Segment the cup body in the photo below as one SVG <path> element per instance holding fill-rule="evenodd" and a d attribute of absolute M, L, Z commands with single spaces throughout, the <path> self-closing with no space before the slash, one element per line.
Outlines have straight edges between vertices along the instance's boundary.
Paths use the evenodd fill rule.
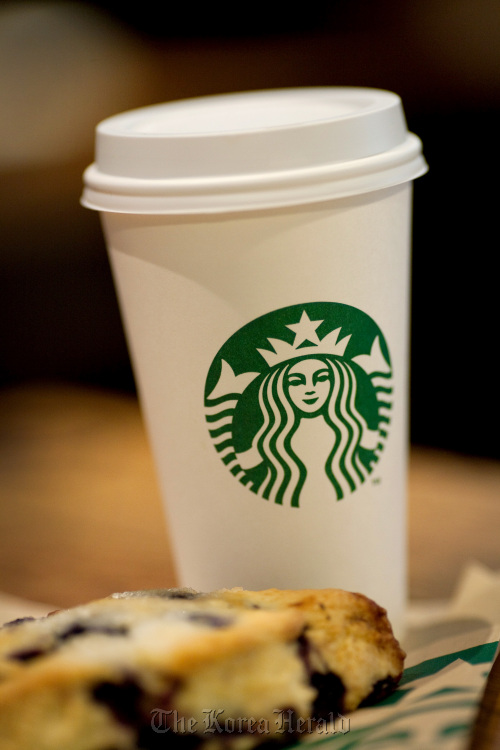
<path fill-rule="evenodd" d="M 408 428 L 408 349 L 411 201 L 411 178 L 369 191 L 280 205 L 161 211 L 102 210 L 101 215 L 141 401 L 160 480 L 180 584 L 204 590 L 235 586 L 253 589 L 338 587 L 367 594 L 387 609 L 398 630 L 406 601 L 406 499 Z"/>

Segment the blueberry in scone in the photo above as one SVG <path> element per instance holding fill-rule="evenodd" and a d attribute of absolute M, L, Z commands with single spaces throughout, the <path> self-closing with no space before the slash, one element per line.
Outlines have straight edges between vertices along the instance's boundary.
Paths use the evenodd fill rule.
<path fill-rule="evenodd" d="M 149 750 L 174 747 L 178 750 L 232 748 L 244 750 L 265 743 L 290 744 L 315 720 L 352 710 L 368 698 L 391 690 L 401 674 L 404 655 L 395 640 L 384 612 L 366 597 L 333 590 L 247 592 L 238 588 L 203 594 L 185 589 L 124 593 L 38 619 L 25 618 L 0 628 L 0 750 Z"/>

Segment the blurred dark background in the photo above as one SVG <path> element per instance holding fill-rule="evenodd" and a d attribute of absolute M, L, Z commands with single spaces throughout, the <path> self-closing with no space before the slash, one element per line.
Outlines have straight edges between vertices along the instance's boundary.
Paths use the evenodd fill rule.
<path fill-rule="evenodd" d="M 498 275 L 496 263 L 500 104 L 500 2 L 493 0 L 336 0 L 295 5 L 257 2 L 244 6 L 141 3 L 27 2 L 0 2 L 0 389 L 24 383 L 69 382 L 131 393 L 134 385 L 98 216 L 79 206 L 82 170 L 93 160 L 94 127 L 101 119 L 125 109 L 189 96 L 268 87 L 319 85 L 359 85 L 392 89 L 402 97 L 410 129 L 422 138 L 430 172 L 415 183 L 413 260 L 411 433 L 412 443 L 500 459 L 498 365 L 496 356 L 498 316 Z"/>

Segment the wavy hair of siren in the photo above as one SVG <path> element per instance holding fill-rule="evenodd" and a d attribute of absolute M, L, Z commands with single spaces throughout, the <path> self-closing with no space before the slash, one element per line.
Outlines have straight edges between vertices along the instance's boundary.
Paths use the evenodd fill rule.
<path fill-rule="evenodd" d="M 290 401 L 285 382 L 292 363 L 286 363 L 275 368 L 264 377 L 259 390 L 259 404 L 264 420 L 253 441 L 267 465 L 267 473 L 257 494 L 276 503 L 298 507 L 300 492 L 307 477 L 307 469 L 292 449 L 291 440 L 300 422 L 300 417 Z M 314 358 L 324 362 L 332 373 L 332 386 L 324 416 L 334 435 L 333 444 L 325 465 L 325 470 L 339 500 L 364 482 L 369 472 L 359 458 L 358 451 L 363 431 L 367 429 L 366 421 L 355 405 L 357 383 L 353 368 L 346 362 L 342 362 L 326 355 L 318 355 Z"/>

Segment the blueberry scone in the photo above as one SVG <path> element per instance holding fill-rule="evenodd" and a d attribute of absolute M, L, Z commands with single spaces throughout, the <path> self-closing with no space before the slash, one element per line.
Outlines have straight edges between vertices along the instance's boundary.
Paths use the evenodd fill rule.
<path fill-rule="evenodd" d="M 404 655 L 394 637 L 384 611 L 364 596 L 335 590 L 251 592 L 233 588 L 204 595 L 185 589 L 124 593 L 38 619 L 20 619 L 0 628 L 0 750 L 150 750 L 173 747 L 177 750 L 232 748 L 245 750 L 264 743 L 288 744 L 298 738 L 303 728 L 382 696 L 396 685 L 402 671 Z"/>

